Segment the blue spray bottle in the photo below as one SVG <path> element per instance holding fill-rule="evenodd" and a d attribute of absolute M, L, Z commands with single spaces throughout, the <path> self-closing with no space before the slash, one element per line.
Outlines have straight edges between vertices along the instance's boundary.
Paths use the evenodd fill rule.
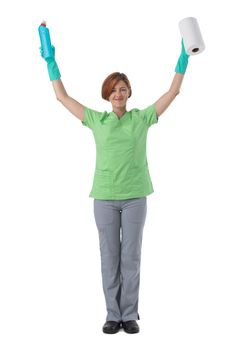
<path fill-rule="evenodd" d="M 54 54 L 52 49 L 50 37 L 49 30 L 46 26 L 46 22 L 44 20 L 39 27 L 38 29 L 40 38 L 41 46 L 43 51 L 43 55 L 44 59 L 51 58 L 53 58 Z"/>

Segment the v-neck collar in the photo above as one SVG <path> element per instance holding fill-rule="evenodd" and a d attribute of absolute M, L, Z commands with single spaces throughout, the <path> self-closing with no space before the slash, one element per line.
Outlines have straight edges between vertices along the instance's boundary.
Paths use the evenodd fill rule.
<path fill-rule="evenodd" d="M 129 112 L 127 111 L 125 112 L 121 118 L 120 119 L 114 111 L 113 110 L 110 114 L 114 116 L 116 118 L 117 118 L 118 121 L 120 121 L 126 117 Z"/>

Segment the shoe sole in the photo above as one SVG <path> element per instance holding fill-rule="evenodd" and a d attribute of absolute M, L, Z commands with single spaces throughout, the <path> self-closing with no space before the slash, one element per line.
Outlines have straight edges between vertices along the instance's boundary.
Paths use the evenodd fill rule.
<path fill-rule="evenodd" d="M 118 329 L 114 330 L 108 330 L 102 329 L 103 333 L 108 334 L 115 334 L 119 332 L 121 328 L 120 326 Z"/>
<path fill-rule="evenodd" d="M 126 330 L 124 329 L 125 332 L 129 334 L 134 334 L 139 333 L 139 330 L 131 331 Z"/>

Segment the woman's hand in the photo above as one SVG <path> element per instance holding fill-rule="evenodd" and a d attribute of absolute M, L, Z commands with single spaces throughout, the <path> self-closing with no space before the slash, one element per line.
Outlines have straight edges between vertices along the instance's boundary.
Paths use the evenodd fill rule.
<path fill-rule="evenodd" d="M 45 61 L 48 63 L 50 61 L 56 60 L 55 59 L 55 48 L 52 44 L 51 46 L 52 50 L 52 57 L 44 58 L 44 52 L 42 47 L 40 47 L 40 53 L 42 58 L 46 60 Z"/>
<path fill-rule="evenodd" d="M 181 74 L 185 74 L 186 69 L 188 64 L 189 55 L 186 53 L 183 40 L 182 38 L 181 46 L 182 44 L 181 53 L 177 62 L 176 69 L 175 67 L 175 72 Z"/>
<path fill-rule="evenodd" d="M 55 80 L 59 80 L 61 76 L 59 69 L 55 60 L 55 48 L 56 47 L 52 46 L 52 53 L 53 53 L 52 57 L 50 57 L 46 59 L 44 58 L 44 54 L 43 49 L 44 48 L 40 47 L 40 52 L 41 56 L 47 63 L 47 67 L 49 76 L 51 81 Z"/>

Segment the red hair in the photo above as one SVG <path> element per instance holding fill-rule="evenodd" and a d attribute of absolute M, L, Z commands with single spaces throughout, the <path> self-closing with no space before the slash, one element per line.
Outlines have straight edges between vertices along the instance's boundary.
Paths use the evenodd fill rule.
<path fill-rule="evenodd" d="M 132 94 L 132 91 L 130 83 L 127 77 L 124 73 L 116 72 L 111 74 L 104 80 L 104 81 L 102 85 L 102 98 L 108 101 L 109 101 L 109 97 L 111 94 L 112 90 L 119 81 L 123 81 L 126 85 L 129 90 L 129 98 Z"/>

